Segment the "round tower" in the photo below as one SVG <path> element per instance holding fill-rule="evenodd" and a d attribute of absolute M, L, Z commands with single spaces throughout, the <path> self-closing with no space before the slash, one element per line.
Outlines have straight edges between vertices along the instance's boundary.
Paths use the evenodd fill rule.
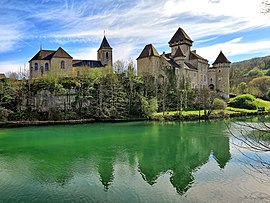
<path fill-rule="evenodd" d="M 213 69 L 215 69 L 216 81 L 216 86 L 215 88 L 217 92 L 219 92 L 227 99 L 229 98 L 230 84 L 229 77 L 230 71 L 230 67 L 231 63 L 222 52 L 221 50 L 218 56 L 213 64 Z"/>

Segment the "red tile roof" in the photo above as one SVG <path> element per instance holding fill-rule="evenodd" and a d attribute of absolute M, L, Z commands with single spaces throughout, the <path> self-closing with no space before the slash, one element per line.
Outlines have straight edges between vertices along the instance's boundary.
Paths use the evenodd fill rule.
<path fill-rule="evenodd" d="M 40 50 L 29 62 L 33 60 L 50 60 L 55 57 L 56 58 L 69 58 L 73 59 L 72 58 L 65 50 L 60 47 L 56 50 L 58 51 L 50 50 Z"/>
<path fill-rule="evenodd" d="M 5 74 L 0 74 L 0 79 L 6 78 Z"/>

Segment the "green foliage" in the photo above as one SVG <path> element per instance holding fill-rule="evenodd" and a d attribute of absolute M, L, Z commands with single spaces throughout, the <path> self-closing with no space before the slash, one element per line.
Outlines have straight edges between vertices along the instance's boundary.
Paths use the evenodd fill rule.
<path fill-rule="evenodd" d="M 270 76 L 261 76 L 263 77 L 254 78 L 251 82 L 250 80 L 249 86 L 252 87 L 257 88 L 258 92 L 255 94 L 254 95 L 258 97 L 266 97 L 266 92 L 267 94 L 268 89 L 270 86 Z"/>
<path fill-rule="evenodd" d="M 255 100 L 256 100 L 254 96 L 249 94 L 243 94 L 245 95 L 240 95 L 234 98 L 230 99 L 229 103 L 227 104 L 231 107 L 237 108 L 241 108 L 246 109 L 253 110 L 257 109 L 257 104 L 256 106 Z"/>
<path fill-rule="evenodd" d="M 223 100 L 219 98 L 215 98 L 213 102 L 213 109 L 220 109 L 218 110 L 224 109 L 222 110 L 226 109 L 227 105 L 227 103 Z"/>
<path fill-rule="evenodd" d="M 142 112 L 145 117 L 150 117 L 157 111 L 158 107 L 158 103 L 156 98 L 153 98 L 149 100 L 146 97 L 142 96 L 141 97 L 141 104 Z"/>
<path fill-rule="evenodd" d="M 241 82 L 238 86 L 238 91 L 241 95 L 242 94 L 246 91 L 247 87 L 247 84 L 245 82 Z"/>

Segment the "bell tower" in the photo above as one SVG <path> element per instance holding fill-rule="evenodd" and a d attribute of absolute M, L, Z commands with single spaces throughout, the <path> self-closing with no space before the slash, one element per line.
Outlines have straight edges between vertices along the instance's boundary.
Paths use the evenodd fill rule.
<path fill-rule="evenodd" d="M 105 65 L 112 67 L 113 67 L 112 50 L 111 46 L 109 45 L 108 40 L 107 41 L 105 34 L 99 49 L 97 53 L 97 58 L 100 62 L 101 60 L 102 65 L 107 66 Z"/>

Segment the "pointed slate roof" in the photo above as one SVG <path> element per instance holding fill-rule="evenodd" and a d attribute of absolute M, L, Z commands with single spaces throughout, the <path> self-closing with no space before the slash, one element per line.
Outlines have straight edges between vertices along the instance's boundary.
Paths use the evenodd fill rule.
<path fill-rule="evenodd" d="M 231 63 L 226 57 L 221 50 L 218 56 L 213 64 L 214 65 L 221 63 Z"/>
<path fill-rule="evenodd" d="M 185 56 L 182 51 L 180 47 L 178 47 L 176 52 L 174 56 L 175 57 L 185 57 Z"/>
<path fill-rule="evenodd" d="M 58 58 L 69 58 L 73 59 L 72 58 L 65 50 L 60 47 L 56 50 L 58 51 L 48 50 L 40 50 L 29 62 L 33 60 L 49 60 L 53 58 L 53 57 Z"/>
<path fill-rule="evenodd" d="M 154 56 L 158 56 L 159 58 L 159 54 L 152 44 L 149 44 L 145 46 L 145 47 L 138 58 L 137 59 L 137 60 L 142 58 Z"/>
<path fill-rule="evenodd" d="M 190 42 L 191 44 L 193 41 L 191 39 L 181 27 L 179 27 L 179 28 L 169 42 L 169 44 L 180 41 L 186 40 Z"/>
<path fill-rule="evenodd" d="M 106 36 L 105 35 L 100 46 L 99 50 L 103 48 L 111 48 L 111 46 L 109 44 L 107 38 L 106 40 Z"/>

